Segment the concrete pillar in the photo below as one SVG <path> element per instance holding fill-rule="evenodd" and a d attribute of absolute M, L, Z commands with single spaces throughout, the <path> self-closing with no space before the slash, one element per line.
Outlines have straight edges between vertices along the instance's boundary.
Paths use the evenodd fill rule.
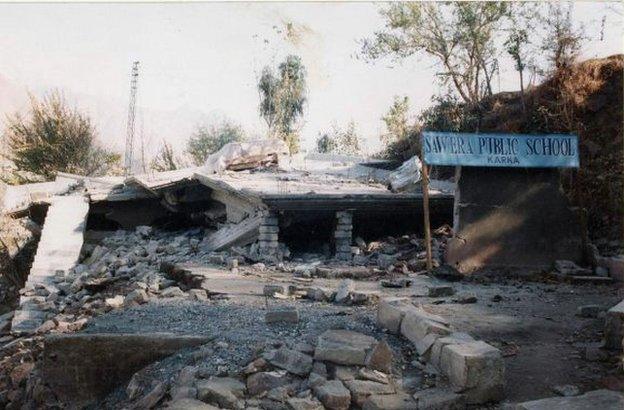
<path fill-rule="evenodd" d="M 336 229 L 334 233 L 335 243 L 335 256 L 337 260 L 351 261 L 352 257 L 351 253 L 352 233 L 352 213 L 348 211 L 338 211 L 336 214 Z"/>
<path fill-rule="evenodd" d="M 265 211 L 262 221 L 259 228 L 258 249 L 261 257 L 265 259 L 273 259 L 277 256 L 279 244 L 278 242 L 279 236 L 279 222 L 277 214 L 275 212 Z"/>

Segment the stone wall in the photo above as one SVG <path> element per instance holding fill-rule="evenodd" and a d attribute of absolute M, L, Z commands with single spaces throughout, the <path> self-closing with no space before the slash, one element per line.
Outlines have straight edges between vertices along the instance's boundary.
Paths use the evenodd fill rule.
<path fill-rule="evenodd" d="M 560 188 L 558 169 L 534 169 L 462 167 L 455 198 L 454 223 L 455 237 L 449 240 L 445 261 L 463 272 L 467 272 L 484 267 L 494 267 L 498 266 L 541 269 L 549 267 L 557 260 L 570 260 L 579 263 L 583 256 L 580 223 L 576 213 L 571 210 Z"/>
<path fill-rule="evenodd" d="M 270 260 L 275 259 L 277 255 L 279 247 L 279 221 L 277 213 L 269 211 L 264 211 L 262 220 L 259 228 L 258 247 L 259 254 L 263 259 Z"/>

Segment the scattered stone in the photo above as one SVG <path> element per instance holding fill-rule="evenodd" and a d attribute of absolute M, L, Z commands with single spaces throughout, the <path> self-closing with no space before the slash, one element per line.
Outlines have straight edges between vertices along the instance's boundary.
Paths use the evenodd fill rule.
<path fill-rule="evenodd" d="M 298 351 L 283 347 L 266 355 L 265 358 L 268 362 L 275 366 L 297 375 L 302 376 L 309 374 L 312 369 L 312 365 L 313 359 L 309 356 Z"/>
<path fill-rule="evenodd" d="M 235 379 L 226 377 L 211 377 L 210 379 L 198 381 L 196 384 L 198 394 L 198 398 L 202 401 L 215 404 L 221 407 L 229 409 L 236 409 L 239 399 L 243 398 L 246 387 L 243 383 Z"/>
<path fill-rule="evenodd" d="M 146 303 L 149 301 L 149 297 L 145 291 L 141 289 L 136 289 L 127 295 L 124 300 L 124 306 L 127 307 L 133 306 Z"/>
<path fill-rule="evenodd" d="M 448 389 L 440 388 L 432 388 L 416 392 L 413 396 L 416 403 L 416 409 L 422 409 L 458 410 L 466 408 L 463 396 Z"/>
<path fill-rule="evenodd" d="M 401 326 L 401 334 L 413 343 L 420 355 L 424 355 L 433 344 L 437 338 L 445 336 L 451 333 L 448 322 L 439 316 L 430 314 L 421 309 L 413 308 L 408 311 L 402 321 Z"/>
<path fill-rule="evenodd" d="M 316 301 L 323 302 L 332 300 L 333 292 L 329 289 L 317 287 L 312 287 L 307 289 L 306 296 L 309 299 Z"/>
<path fill-rule="evenodd" d="M 346 330 L 328 330 L 319 336 L 314 357 L 315 360 L 329 361 L 337 364 L 350 365 L 365 365 L 368 351 L 374 347 L 377 343 L 375 338 L 357 332 Z"/>
<path fill-rule="evenodd" d="M 288 295 L 288 289 L 286 285 L 276 284 L 268 284 L 264 286 L 263 290 L 263 294 L 266 296 L 274 297 L 276 293 L 277 294 L 284 295 Z"/>
<path fill-rule="evenodd" d="M 602 306 L 598 305 L 585 305 L 577 307 L 576 316 L 584 318 L 597 318 L 600 312 L 601 312 L 605 309 Z"/>
<path fill-rule="evenodd" d="M 478 299 L 475 293 L 471 292 L 461 292 L 463 293 L 459 293 L 454 301 L 457 303 L 462 304 L 469 304 L 476 303 Z"/>
<path fill-rule="evenodd" d="M 396 392 L 395 388 L 389 384 L 380 383 L 368 380 L 350 380 L 343 383 L 351 393 L 351 398 L 354 403 L 360 406 L 362 406 L 366 399 L 373 394 L 392 394 Z"/>
<path fill-rule="evenodd" d="M 554 266 L 555 270 L 560 274 L 564 276 L 585 276 L 593 274 L 590 269 L 585 269 L 580 267 L 571 261 L 565 260 L 556 260 Z"/>
<path fill-rule="evenodd" d="M 166 392 L 165 384 L 159 381 L 151 390 L 136 403 L 136 408 L 143 409 L 150 409 L 154 407 L 164 396 Z"/>
<path fill-rule="evenodd" d="M 455 294 L 455 289 L 451 286 L 433 286 L 428 288 L 428 296 L 431 297 L 440 297 L 451 296 Z"/>
<path fill-rule="evenodd" d="M 393 353 L 388 343 L 384 339 L 371 349 L 366 358 L 365 363 L 366 366 L 371 369 L 376 370 L 387 373 L 391 372 L 392 368 Z"/>
<path fill-rule="evenodd" d="M 351 292 L 355 291 L 355 284 L 353 280 L 349 279 L 344 279 L 346 280 L 342 280 L 338 286 L 336 295 L 334 299 L 336 303 L 344 303 L 348 301 Z"/>
<path fill-rule="evenodd" d="M 166 298 L 185 297 L 186 293 L 176 286 L 172 286 L 165 289 L 161 292 L 161 297 Z"/>
<path fill-rule="evenodd" d="M 403 278 L 399 279 L 382 280 L 381 285 L 382 287 L 391 288 L 401 288 L 410 287 L 412 283 L 411 279 L 410 279 Z"/>
<path fill-rule="evenodd" d="M 203 302 L 208 300 L 208 296 L 206 290 L 202 289 L 190 289 L 188 293 L 189 297 L 191 300 Z"/>
<path fill-rule="evenodd" d="M 281 386 L 289 384 L 291 380 L 286 371 L 272 371 L 270 372 L 262 372 L 256 373 L 248 377 L 246 382 L 249 395 L 254 396 Z"/>
<path fill-rule="evenodd" d="M 328 410 L 345 410 L 349 409 L 351 401 L 351 395 L 349 390 L 345 387 L 341 381 L 337 380 L 330 380 L 314 388 L 314 392 L 317 397 Z"/>
<path fill-rule="evenodd" d="M 281 307 L 279 308 L 272 308 L 266 311 L 265 316 L 265 321 L 267 324 L 274 323 L 298 323 L 299 319 L 299 313 L 297 307 Z"/>
<path fill-rule="evenodd" d="M 448 265 L 442 265 L 433 269 L 432 274 L 434 277 L 439 279 L 444 280 L 451 282 L 456 282 L 462 280 L 464 276 L 452 266 Z"/>
<path fill-rule="evenodd" d="M 336 379 L 342 381 L 354 380 L 356 377 L 357 370 L 355 367 L 335 365 L 332 368 L 331 374 L 333 379 Z"/>
<path fill-rule="evenodd" d="M 106 298 L 105 301 L 106 306 L 107 306 L 114 309 L 121 308 L 124 304 L 124 299 L 125 299 L 123 295 L 116 295 L 115 297 L 111 298 Z"/>
<path fill-rule="evenodd" d="M 571 385 L 560 385 L 552 387 L 552 391 L 556 393 L 561 396 L 568 397 L 577 396 L 581 394 L 580 390 L 577 386 Z"/>
<path fill-rule="evenodd" d="M 377 311 L 377 325 L 388 330 L 390 333 L 397 334 L 399 333 L 401 322 L 407 310 L 413 307 L 407 298 L 382 298 L 379 303 Z"/>

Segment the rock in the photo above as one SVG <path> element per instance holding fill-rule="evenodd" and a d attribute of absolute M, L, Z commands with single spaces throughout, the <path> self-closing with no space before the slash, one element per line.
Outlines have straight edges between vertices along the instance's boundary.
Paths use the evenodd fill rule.
<path fill-rule="evenodd" d="M 289 384 L 291 380 L 286 371 L 272 371 L 270 372 L 262 372 L 256 373 L 248 377 L 246 382 L 249 395 L 254 396 L 281 386 Z"/>
<path fill-rule="evenodd" d="M 312 357 L 298 351 L 283 347 L 266 355 L 265 359 L 270 363 L 275 366 L 288 371 L 289 372 L 301 376 L 305 376 L 309 374 L 312 369 L 313 362 Z"/>
<path fill-rule="evenodd" d="M 353 402 L 359 406 L 362 406 L 366 399 L 373 394 L 392 394 L 396 392 L 395 388 L 389 384 L 385 384 L 367 380 L 353 380 L 349 381 L 345 381 L 344 384 L 351 393 L 351 398 Z"/>
<path fill-rule="evenodd" d="M 435 278 L 452 282 L 461 281 L 464 276 L 456 269 L 452 266 L 448 265 L 443 265 L 433 269 L 432 274 Z"/>
<path fill-rule="evenodd" d="M 327 378 L 328 371 L 327 373 L 327 367 L 324 363 L 316 361 L 313 364 L 312 372 Z"/>
<path fill-rule="evenodd" d="M 421 309 L 413 308 L 408 311 L 402 321 L 401 326 L 401 334 L 413 343 L 420 355 L 424 355 L 433 344 L 437 338 L 445 336 L 451 333 L 448 323 L 442 318 L 436 315 L 430 314 Z"/>
<path fill-rule="evenodd" d="M 597 318 L 600 312 L 604 310 L 602 306 L 598 305 L 583 305 L 578 307 L 576 312 L 576 316 L 584 318 Z"/>
<path fill-rule="evenodd" d="M 315 360 L 328 361 L 338 364 L 349 365 L 365 365 L 368 352 L 378 343 L 375 338 L 357 332 L 346 330 L 328 330 L 319 336 L 314 357 Z"/>
<path fill-rule="evenodd" d="M 475 293 L 473 292 L 463 292 L 459 294 L 458 294 L 456 298 L 457 299 L 454 299 L 455 302 L 461 304 L 469 304 L 476 303 L 478 299 Z"/>
<path fill-rule="evenodd" d="M 135 407 L 141 409 L 150 409 L 156 405 L 164 396 L 166 392 L 165 384 L 159 381 L 151 390 L 136 403 Z"/>
<path fill-rule="evenodd" d="M 298 323 L 299 319 L 299 313 L 296 307 L 282 307 L 280 308 L 273 308 L 266 311 L 265 316 L 265 321 L 267 324 L 274 323 Z"/>
<path fill-rule="evenodd" d="M 340 282 L 338 286 L 336 295 L 334 299 L 336 303 L 346 303 L 349 299 L 350 293 L 355 290 L 355 284 L 353 280 L 349 279 L 345 279 Z"/>
<path fill-rule="evenodd" d="M 106 298 L 105 301 L 105 305 L 109 307 L 114 309 L 121 308 L 124 304 L 124 299 L 125 299 L 123 295 L 116 295 L 115 297 L 111 298 Z"/>
<path fill-rule="evenodd" d="M 462 392 L 468 404 L 478 404 L 493 401 L 498 401 L 503 398 L 505 382 L 504 378 L 505 370 L 501 352 L 487 343 L 480 341 L 457 344 L 450 344 L 443 347 L 440 360 L 440 366 L 443 372 L 448 378 L 455 391 Z"/>
<path fill-rule="evenodd" d="M 309 299 L 322 302 L 331 300 L 333 292 L 329 289 L 317 287 L 312 287 L 307 289 L 306 293 L 306 297 Z"/>
<path fill-rule="evenodd" d="M 353 367 L 336 365 L 331 367 L 331 372 L 332 378 L 342 381 L 355 380 L 357 372 L 357 368 Z"/>
<path fill-rule="evenodd" d="M 469 334 L 457 332 L 454 332 L 447 336 L 436 339 L 431 349 L 429 356 L 429 361 L 433 366 L 440 367 L 441 363 L 441 356 L 442 350 L 446 345 L 455 344 L 459 344 L 473 342 L 474 340 Z"/>
<path fill-rule="evenodd" d="M 324 410 L 324 408 L 320 401 L 313 397 L 307 398 L 290 398 L 286 400 L 288 405 L 291 410 Z"/>
<path fill-rule="evenodd" d="M 393 255 L 379 254 L 377 257 L 377 265 L 382 269 L 387 269 L 395 263 L 397 259 L 397 255 Z"/>
<path fill-rule="evenodd" d="M 608 361 L 611 355 L 605 350 L 601 349 L 599 345 L 593 346 L 594 345 L 585 347 L 584 356 L 585 360 L 593 362 L 601 362 Z"/>
<path fill-rule="evenodd" d="M 392 369 L 393 352 L 388 344 L 385 340 L 380 341 L 368 354 L 365 361 L 365 365 L 369 368 L 375 370 L 382 371 L 380 372 L 390 373 Z"/>
<path fill-rule="evenodd" d="M 622 340 L 624 337 L 624 299 L 622 301 L 608 310 L 606 315 L 605 322 L 604 336 L 605 338 L 605 346 L 607 349 L 618 350 L 622 348 Z"/>
<path fill-rule="evenodd" d="M 619 282 L 624 282 L 624 255 L 620 255 L 615 257 L 600 257 L 597 262 L 599 266 L 607 269 L 610 277 Z"/>
<path fill-rule="evenodd" d="M 412 282 L 412 280 L 410 279 L 403 278 L 399 279 L 382 280 L 381 285 L 382 287 L 391 288 L 403 288 L 411 286 Z"/>
<path fill-rule="evenodd" d="M 152 227 L 148 226 L 138 226 L 135 228 L 135 232 L 140 236 L 143 238 L 146 238 L 150 236 L 152 232 Z"/>
<path fill-rule="evenodd" d="M 208 296 L 206 290 L 202 289 L 191 289 L 188 291 L 188 295 L 191 300 L 197 301 L 204 302 L 208 300 Z"/>
<path fill-rule="evenodd" d="M 416 403 L 416 409 L 447 410 L 460 410 L 466 408 L 463 396 L 459 394 L 457 394 L 450 390 L 442 388 L 432 388 L 416 392 L 413 396 Z"/>
<path fill-rule="evenodd" d="M 288 289 L 286 285 L 276 284 L 268 284 L 263 287 L 263 295 L 273 297 L 275 294 L 288 295 Z"/>
<path fill-rule="evenodd" d="M 149 299 L 148 295 L 144 290 L 140 289 L 136 289 L 127 295 L 124 300 L 124 306 L 129 307 L 141 304 L 147 303 Z"/>
<path fill-rule="evenodd" d="M 440 297 L 451 296 L 455 294 L 455 289 L 451 286 L 433 286 L 428 288 L 428 296 L 431 297 Z"/>
<path fill-rule="evenodd" d="M 410 395 L 403 393 L 396 393 L 398 394 L 378 395 L 373 395 L 369 396 L 362 406 L 362 410 L 417 410 L 416 404 Z"/>
<path fill-rule="evenodd" d="M 388 384 L 390 380 L 387 374 L 381 372 L 376 370 L 372 370 L 365 368 L 360 368 L 357 375 L 359 379 L 374 381 L 379 383 Z"/>
<path fill-rule="evenodd" d="M 552 391 L 556 393 L 561 396 L 568 397 L 577 396 L 581 394 L 580 390 L 577 386 L 571 385 L 560 385 L 552 387 Z"/>
<path fill-rule="evenodd" d="M 165 298 L 186 297 L 186 293 L 176 286 L 172 286 L 165 289 L 161 292 L 161 297 Z"/>
<path fill-rule="evenodd" d="M 592 274 L 591 270 L 582 268 L 575 264 L 574 262 L 566 260 L 556 260 L 554 266 L 555 270 L 560 274 L 564 276 L 584 276 Z"/>
<path fill-rule="evenodd" d="M 346 410 L 350 408 L 351 398 L 350 391 L 345 387 L 341 381 L 337 380 L 326 381 L 325 383 L 314 388 L 314 392 L 316 396 L 327 409 L 332 410 Z"/>
<path fill-rule="evenodd" d="M 41 334 L 46 333 L 56 328 L 56 323 L 52 320 L 47 320 L 40 326 L 36 329 L 36 334 Z"/>
<path fill-rule="evenodd" d="M 515 410 L 551 410 L 555 409 L 578 410 L 591 410 L 595 409 L 606 410 L 621 410 L 624 405 L 624 393 L 610 390 L 594 390 L 579 396 L 571 397 L 554 397 L 520 403 L 515 405 Z"/>
<path fill-rule="evenodd" d="M 243 398 L 246 387 L 243 383 L 235 379 L 226 377 L 211 377 L 210 379 L 198 381 L 196 384 L 198 394 L 198 398 L 202 401 L 210 403 L 216 403 L 218 406 L 229 409 L 235 409 L 240 408 L 239 403 L 239 399 Z"/>
<path fill-rule="evenodd" d="M 190 398 L 182 398 L 184 399 L 173 400 L 166 405 L 165 409 L 170 410 L 218 410 L 218 407 L 216 407 L 198 400 Z"/>
<path fill-rule="evenodd" d="M 402 298 L 391 297 L 387 298 L 382 298 L 378 304 L 377 315 L 377 324 L 379 327 L 387 329 L 391 333 L 398 334 L 400 330 L 401 322 L 406 313 L 409 309 L 414 307 L 408 298 Z"/>

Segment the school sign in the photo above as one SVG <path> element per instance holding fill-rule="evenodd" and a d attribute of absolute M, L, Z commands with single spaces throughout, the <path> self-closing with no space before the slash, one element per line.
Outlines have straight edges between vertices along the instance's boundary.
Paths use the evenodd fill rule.
<path fill-rule="evenodd" d="M 458 133 L 446 132 L 431 132 L 425 131 L 423 135 L 424 162 L 431 165 L 499 167 L 516 167 L 531 168 L 536 167 L 555 168 L 579 168 L 578 139 L 576 135 L 563 135 L 555 134 L 541 135 Z"/>

